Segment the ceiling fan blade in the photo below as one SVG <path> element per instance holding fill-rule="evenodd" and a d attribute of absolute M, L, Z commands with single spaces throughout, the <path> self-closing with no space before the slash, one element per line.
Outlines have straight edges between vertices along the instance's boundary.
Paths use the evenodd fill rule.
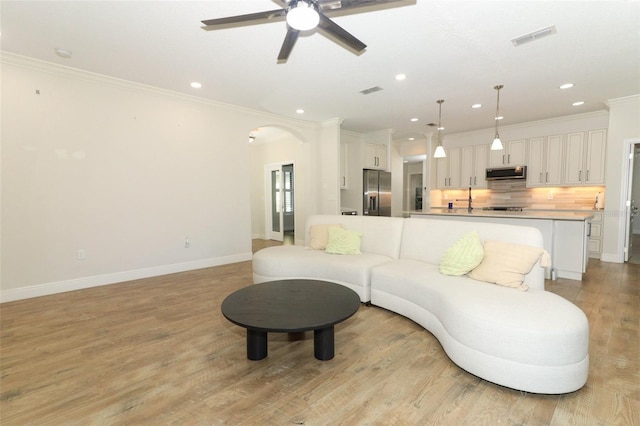
<path fill-rule="evenodd" d="M 333 21 L 321 13 L 320 14 L 320 21 L 318 26 L 323 30 L 348 46 L 357 52 L 363 51 L 367 46 L 348 32 L 338 25 Z"/>
<path fill-rule="evenodd" d="M 287 14 L 285 9 L 279 9 L 277 10 L 273 10 L 229 17 L 206 20 L 200 21 L 207 27 L 203 28 L 207 30 L 216 29 L 211 27 L 228 25 L 231 24 L 239 24 L 248 23 L 251 21 L 266 20 L 270 20 L 283 17 Z"/>
<path fill-rule="evenodd" d="M 278 56 L 278 62 L 286 62 L 298 38 L 299 30 L 294 29 L 288 26 L 288 30 Z"/>
<path fill-rule="evenodd" d="M 320 0 L 318 3 L 320 10 L 324 12 L 328 11 L 337 10 L 346 10 L 355 8 L 359 7 L 372 6 L 379 6 L 394 2 L 407 1 L 405 0 Z"/>

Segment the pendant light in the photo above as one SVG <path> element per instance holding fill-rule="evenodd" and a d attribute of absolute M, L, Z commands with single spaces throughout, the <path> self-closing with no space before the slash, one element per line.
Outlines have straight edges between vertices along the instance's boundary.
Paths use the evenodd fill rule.
<path fill-rule="evenodd" d="M 495 136 L 493 141 L 491 145 L 491 150 L 503 150 L 503 145 L 500 139 L 498 131 L 498 126 L 499 120 L 503 117 L 500 117 L 499 112 L 499 95 L 500 91 L 503 87 L 503 85 L 498 85 L 493 88 L 497 91 L 497 103 L 495 119 Z"/>
<path fill-rule="evenodd" d="M 319 14 L 313 1 L 309 0 L 298 0 L 296 1 L 292 1 L 286 15 L 286 20 L 289 26 L 297 30 L 304 31 L 313 29 L 319 24 Z"/>
<path fill-rule="evenodd" d="M 439 110 L 438 133 L 438 144 L 434 153 L 434 158 L 445 158 L 446 154 L 444 149 L 442 145 L 441 130 L 443 129 L 441 125 L 441 114 L 442 104 L 445 100 L 438 100 L 436 101 L 439 105 Z"/>

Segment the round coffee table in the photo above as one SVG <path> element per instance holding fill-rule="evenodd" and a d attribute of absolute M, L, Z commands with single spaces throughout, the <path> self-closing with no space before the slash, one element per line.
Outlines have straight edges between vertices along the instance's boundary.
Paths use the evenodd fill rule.
<path fill-rule="evenodd" d="M 293 279 L 275 281 L 252 285 L 236 291 L 225 298 L 221 307 L 223 315 L 231 322 L 247 329 L 247 357 L 251 360 L 259 360 L 267 357 L 267 332 L 280 332 L 295 333 L 314 330 L 314 356 L 320 360 L 331 360 L 334 356 L 334 325 L 352 316 L 360 307 L 360 300 L 357 293 L 343 285 L 317 280 Z"/>

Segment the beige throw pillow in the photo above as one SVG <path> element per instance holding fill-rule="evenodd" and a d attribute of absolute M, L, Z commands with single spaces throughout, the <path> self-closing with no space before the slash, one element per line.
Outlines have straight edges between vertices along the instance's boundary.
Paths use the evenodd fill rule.
<path fill-rule="evenodd" d="M 523 245 L 510 243 L 499 241 L 488 240 L 484 242 L 484 257 L 480 265 L 467 274 L 468 276 L 476 280 L 492 283 L 504 286 L 527 290 L 528 286 L 524 282 L 524 276 L 529 273 L 538 260 L 546 253 L 544 249 Z"/>
<path fill-rule="evenodd" d="M 328 229 L 331 227 L 343 228 L 341 224 L 319 224 L 317 225 L 312 225 L 310 228 L 310 241 L 309 248 L 317 250 L 325 250 L 327 246 L 328 240 Z"/>

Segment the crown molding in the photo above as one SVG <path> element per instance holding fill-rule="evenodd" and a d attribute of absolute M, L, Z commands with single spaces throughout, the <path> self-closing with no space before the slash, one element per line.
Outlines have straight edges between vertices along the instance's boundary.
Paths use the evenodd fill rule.
<path fill-rule="evenodd" d="M 65 78 L 69 78 L 115 88 L 127 90 L 202 104 L 209 106 L 261 117 L 267 122 L 283 123 L 282 122 L 293 124 L 309 129 L 317 127 L 318 123 L 311 121 L 292 118 L 269 112 L 261 111 L 181 93 L 145 84 L 130 81 L 54 63 L 40 60 L 0 50 L 0 64 L 5 64 L 50 74 Z"/>
<path fill-rule="evenodd" d="M 606 104 L 609 108 L 612 105 L 618 106 L 616 105 L 632 104 L 636 104 L 640 102 L 640 94 L 635 95 L 627 96 L 624 97 L 612 99 L 607 101 Z"/>

